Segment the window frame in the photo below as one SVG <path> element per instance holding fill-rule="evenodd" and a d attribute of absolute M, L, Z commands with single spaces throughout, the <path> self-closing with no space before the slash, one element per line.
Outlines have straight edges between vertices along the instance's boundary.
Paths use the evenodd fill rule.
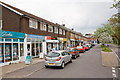
<path fill-rule="evenodd" d="M 65 30 L 63 30 L 63 35 L 66 35 Z"/>
<path fill-rule="evenodd" d="M 39 26 L 40 24 L 40 30 L 45 31 L 47 30 L 47 24 L 43 23 L 45 22 L 40 22 Z M 41 28 L 42 25 L 42 30 Z"/>
<path fill-rule="evenodd" d="M 62 32 L 63 32 L 61 28 L 59 28 L 59 34 L 63 35 L 62 34 Z M 61 29 L 61 33 L 60 31 Z"/>
<path fill-rule="evenodd" d="M 57 33 L 58 34 L 58 27 L 54 27 L 54 33 Z M 57 29 L 57 32 L 56 31 Z"/>
<path fill-rule="evenodd" d="M 53 32 L 53 26 L 52 25 L 48 25 L 48 31 L 49 32 Z M 49 30 L 51 27 L 52 29 L 52 31 Z"/>
<path fill-rule="evenodd" d="M 38 21 L 34 19 L 31 19 L 30 17 L 29 22 L 29 28 L 38 29 Z M 33 23 L 34 20 L 36 24 L 36 27 L 31 26 L 30 23 Z"/>

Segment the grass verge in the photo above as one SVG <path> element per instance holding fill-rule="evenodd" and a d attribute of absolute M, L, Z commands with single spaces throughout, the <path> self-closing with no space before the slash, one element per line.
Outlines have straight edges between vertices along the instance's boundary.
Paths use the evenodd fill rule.
<path fill-rule="evenodd" d="M 102 51 L 107 52 L 112 52 L 112 51 L 108 46 L 102 45 L 101 46 Z"/>

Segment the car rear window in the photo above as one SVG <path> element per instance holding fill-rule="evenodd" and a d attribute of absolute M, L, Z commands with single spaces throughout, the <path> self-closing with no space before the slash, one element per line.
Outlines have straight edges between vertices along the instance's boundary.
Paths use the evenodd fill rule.
<path fill-rule="evenodd" d="M 52 52 L 50 53 L 48 53 L 47 57 L 59 57 L 60 55 L 60 53 Z"/>

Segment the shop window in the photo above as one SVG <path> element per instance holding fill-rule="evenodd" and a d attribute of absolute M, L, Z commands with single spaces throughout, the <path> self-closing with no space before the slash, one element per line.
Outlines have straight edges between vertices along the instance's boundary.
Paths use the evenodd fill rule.
<path fill-rule="evenodd" d="M 40 50 L 38 43 L 36 43 L 36 56 L 40 55 L 39 54 L 39 48 Z"/>
<path fill-rule="evenodd" d="M 63 30 L 63 35 L 65 35 L 65 30 Z"/>
<path fill-rule="evenodd" d="M 58 28 L 56 27 L 54 27 L 54 32 L 57 33 L 58 33 Z"/>
<path fill-rule="evenodd" d="M 24 39 L 20 39 L 19 43 L 20 42 L 24 42 Z"/>
<path fill-rule="evenodd" d="M 18 48 L 18 43 L 14 43 L 13 46 L 13 60 L 18 60 L 19 59 Z"/>
<path fill-rule="evenodd" d="M 3 63 L 3 59 L 2 52 L 2 44 L 0 44 L 0 63 Z"/>
<path fill-rule="evenodd" d="M 24 43 L 20 44 L 20 56 L 24 56 L 24 44 L 22 44 Z"/>
<path fill-rule="evenodd" d="M 46 24 L 42 22 L 40 22 L 40 30 L 46 31 Z"/>
<path fill-rule="evenodd" d="M 0 39 L 1 43 L 3 40 L 1 37 Z"/>
<path fill-rule="evenodd" d="M 2 20 L 0 20 L 0 31 L 2 28 Z"/>
<path fill-rule="evenodd" d="M 6 42 L 10 42 L 12 40 L 10 39 L 5 39 Z"/>
<path fill-rule="evenodd" d="M 38 24 L 36 20 L 30 19 L 29 20 L 29 27 L 32 28 L 37 29 L 38 28 Z"/>
<path fill-rule="evenodd" d="M 12 57 L 11 50 L 11 44 L 10 43 L 6 43 L 5 46 L 5 62 L 12 61 Z"/>
<path fill-rule="evenodd" d="M 35 43 L 32 43 L 32 56 L 35 56 L 35 52 L 36 54 L 35 50 L 36 48 L 35 47 Z"/>
<path fill-rule="evenodd" d="M 48 28 L 48 32 L 53 32 L 53 26 L 49 25 Z"/>
<path fill-rule="evenodd" d="M 62 29 L 59 29 L 59 34 L 62 34 Z"/>
<path fill-rule="evenodd" d="M 18 39 L 13 39 L 13 42 L 18 42 Z"/>
<path fill-rule="evenodd" d="M 40 43 L 40 52 L 42 52 L 42 43 Z"/>

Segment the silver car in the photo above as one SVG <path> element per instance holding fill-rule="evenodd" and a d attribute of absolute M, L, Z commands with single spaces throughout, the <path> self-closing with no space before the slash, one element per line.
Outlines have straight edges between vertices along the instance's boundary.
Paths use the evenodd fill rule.
<path fill-rule="evenodd" d="M 56 52 L 52 52 L 48 53 L 48 54 L 45 58 L 45 66 L 46 68 L 50 66 L 59 66 L 63 69 L 66 63 L 70 62 L 71 64 L 72 62 L 72 55 L 67 52 L 63 51 L 54 51 Z"/>

